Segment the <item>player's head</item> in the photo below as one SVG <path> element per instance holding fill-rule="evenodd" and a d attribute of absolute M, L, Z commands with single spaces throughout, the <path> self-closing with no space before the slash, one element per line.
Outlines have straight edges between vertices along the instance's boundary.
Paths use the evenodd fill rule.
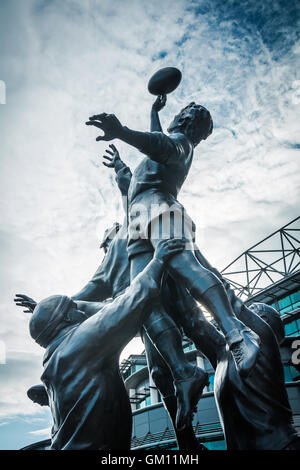
<path fill-rule="evenodd" d="M 87 318 L 84 312 L 78 310 L 76 303 L 73 300 L 66 296 L 60 295 L 55 295 L 45 299 L 38 303 L 30 320 L 29 327 L 30 333 L 33 339 L 41 346 L 45 348 L 56 338 L 63 329 L 83 322 Z"/>
<path fill-rule="evenodd" d="M 112 227 L 109 228 L 105 230 L 104 235 L 102 241 L 100 245 L 100 250 L 102 247 L 106 255 L 107 252 L 111 242 L 120 229 L 122 225 L 117 222 L 115 222 Z"/>
<path fill-rule="evenodd" d="M 266 304 L 262 303 L 253 303 L 249 308 L 255 312 L 258 315 L 271 327 L 279 343 L 282 341 L 285 335 L 284 326 L 282 321 L 280 315 L 276 309 Z"/>
<path fill-rule="evenodd" d="M 179 132 L 183 133 L 190 139 L 194 146 L 198 145 L 201 140 L 205 140 L 212 132 L 213 128 L 213 123 L 212 118 L 209 111 L 204 107 L 191 102 L 190 104 L 181 110 L 179 114 L 175 116 L 168 129 L 168 133 L 174 133 Z"/>

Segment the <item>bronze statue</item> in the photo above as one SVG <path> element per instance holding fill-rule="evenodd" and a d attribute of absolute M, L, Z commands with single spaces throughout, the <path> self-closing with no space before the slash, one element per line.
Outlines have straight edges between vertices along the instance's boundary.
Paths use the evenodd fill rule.
<path fill-rule="evenodd" d="M 104 165 L 115 169 L 117 182 L 123 198 L 125 217 L 122 225 L 117 223 L 106 231 L 100 246 L 104 249 L 105 257 L 92 279 L 74 297 L 53 296 L 38 303 L 23 294 L 16 294 L 16 304 L 33 313 L 30 323 L 31 336 L 46 350 L 44 358 L 43 386 L 30 387 L 28 397 L 42 405 L 49 403 L 54 421 L 51 449 L 129 449 L 131 434 L 131 408 L 119 370 L 119 356 L 122 349 L 139 330 L 144 341 L 149 371 L 160 393 L 174 425 L 179 448 L 183 450 L 203 450 L 192 429 L 192 415 L 208 378 L 206 372 L 186 361 L 182 347 L 181 332 L 185 333 L 208 358 L 216 370 L 215 393 L 228 449 L 299 449 L 299 442 L 289 421 L 291 414 L 285 388 L 278 346 L 275 336 L 274 319 L 268 306 L 255 305 L 251 310 L 244 305 L 218 271 L 209 264 L 195 243 L 195 226 L 177 197 L 191 167 L 195 147 L 212 133 L 213 123 L 208 109 L 192 102 L 175 117 L 168 129 L 169 135 L 163 133 L 158 113 L 166 105 L 166 95 L 177 87 L 182 77 L 178 69 L 169 67 L 158 72 L 149 81 L 149 91 L 158 96 L 152 107 L 150 132 L 133 131 L 122 125 L 115 115 L 104 113 L 92 116 L 87 123 L 105 131 L 96 141 L 108 141 L 118 138 L 146 155 L 133 173 L 122 161 L 115 146 L 111 144 L 104 158 Z M 197 303 L 201 303 L 211 312 L 221 332 L 205 320 Z"/>

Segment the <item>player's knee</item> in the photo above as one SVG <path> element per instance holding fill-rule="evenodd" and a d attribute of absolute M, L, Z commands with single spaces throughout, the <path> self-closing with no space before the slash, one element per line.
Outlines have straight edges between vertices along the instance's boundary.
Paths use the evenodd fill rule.
<path fill-rule="evenodd" d="M 209 271 L 205 272 L 202 272 L 200 276 L 194 278 L 191 283 L 188 289 L 192 296 L 198 299 L 200 294 L 200 297 L 206 293 L 210 288 L 216 287 L 223 288 L 221 281 L 212 273 Z"/>
<path fill-rule="evenodd" d="M 183 317 L 180 318 L 182 326 L 183 331 L 186 336 L 191 339 L 194 337 L 196 331 L 197 332 L 202 331 L 204 322 L 207 321 L 200 315 L 199 314 L 199 309 L 197 306 L 197 310 L 195 309 L 191 309 L 184 314 Z"/>

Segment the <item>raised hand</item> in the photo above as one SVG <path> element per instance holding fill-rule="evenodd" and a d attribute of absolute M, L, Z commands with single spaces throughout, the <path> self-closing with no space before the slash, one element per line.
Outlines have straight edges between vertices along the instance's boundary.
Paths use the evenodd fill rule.
<path fill-rule="evenodd" d="M 114 114 L 101 113 L 101 114 L 90 117 L 88 122 L 86 122 L 86 125 L 91 125 L 103 130 L 104 134 L 103 136 L 98 136 L 95 141 L 108 141 L 112 140 L 121 136 L 123 130 L 123 126 Z"/>
<path fill-rule="evenodd" d="M 166 94 L 164 95 L 159 95 L 155 101 L 152 106 L 152 109 L 158 112 L 166 105 L 167 96 Z"/>
<path fill-rule="evenodd" d="M 110 168 L 114 168 L 116 172 L 120 169 L 123 168 L 124 164 L 120 157 L 119 153 L 116 147 L 112 144 L 108 145 L 111 149 L 112 150 L 106 149 L 107 154 L 111 155 L 111 158 L 107 155 L 103 155 L 103 158 L 108 162 L 104 161 L 102 162 L 106 167 Z"/>
<path fill-rule="evenodd" d="M 155 250 L 154 257 L 155 258 L 160 260 L 164 263 L 165 263 L 173 256 L 177 254 L 182 252 L 185 248 L 186 240 L 185 238 L 173 238 L 171 239 L 163 240 L 159 242 Z"/>
<path fill-rule="evenodd" d="M 28 310 L 24 310 L 24 313 L 33 313 L 34 310 L 37 304 L 38 303 L 31 298 L 23 294 L 16 294 L 15 297 L 14 301 L 17 306 L 25 307 Z"/>

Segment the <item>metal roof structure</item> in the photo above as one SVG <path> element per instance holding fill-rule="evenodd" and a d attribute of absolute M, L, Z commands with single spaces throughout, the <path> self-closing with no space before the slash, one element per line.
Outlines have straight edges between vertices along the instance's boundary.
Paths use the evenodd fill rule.
<path fill-rule="evenodd" d="M 300 216 L 299 216 L 278 230 L 251 247 L 244 252 L 221 271 L 223 276 L 232 286 L 235 290 L 238 296 L 244 299 L 255 297 L 256 300 L 259 292 L 265 303 L 267 298 L 263 296 L 267 288 L 270 301 L 274 298 L 284 294 L 292 289 L 300 286 Z M 273 286 L 275 292 L 271 292 L 270 286 Z"/>
<path fill-rule="evenodd" d="M 258 302 L 271 303 L 275 300 L 280 298 L 300 288 L 300 270 L 293 274 L 289 275 L 283 279 L 272 284 L 266 288 L 261 290 L 257 293 L 247 299 L 244 303 L 248 304 L 254 301 Z M 285 315 L 291 315 L 295 313 L 294 311 L 292 312 L 286 312 Z"/>
<path fill-rule="evenodd" d="M 138 365 L 142 364 L 143 365 L 145 364 L 146 366 L 146 362 L 140 359 L 144 356 L 145 356 L 145 351 L 141 352 L 143 353 L 137 354 L 131 354 L 127 359 L 123 359 L 123 360 L 120 365 L 120 372 L 123 374 L 127 372 L 130 367 L 134 365 Z"/>

